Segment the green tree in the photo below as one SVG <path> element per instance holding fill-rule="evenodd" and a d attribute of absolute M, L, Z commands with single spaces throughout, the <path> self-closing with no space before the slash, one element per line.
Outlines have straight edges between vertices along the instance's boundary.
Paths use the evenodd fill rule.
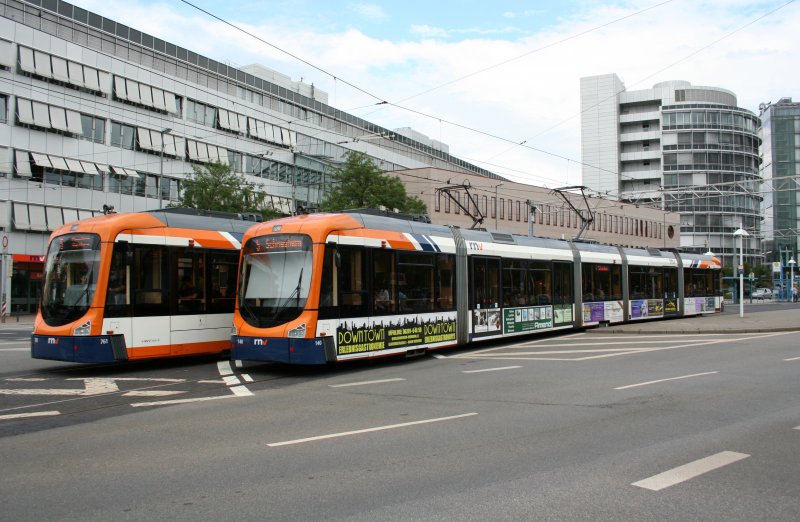
<path fill-rule="evenodd" d="M 234 173 L 229 165 L 218 162 L 214 162 L 203 167 L 193 166 L 193 172 L 187 179 L 182 182 L 182 191 L 177 206 L 187 208 L 192 208 L 216 211 L 235 212 L 249 212 L 260 213 L 264 219 L 270 219 L 282 215 L 266 202 L 267 193 L 261 190 L 259 185 L 248 182 L 244 177 Z"/>
<path fill-rule="evenodd" d="M 333 211 L 360 208 L 376 208 L 383 206 L 392 209 L 397 209 L 401 212 L 418 214 L 427 213 L 427 208 L 424 202 L 415 196 L 409 197 L 402 182 L 396 177 L 384 175 L 368 155 L 360 152 L 352 151 L 347 154 L 344 167 L 333 172 L 332 179 L 335 185 L 320 206 L 322 211 Z"/>

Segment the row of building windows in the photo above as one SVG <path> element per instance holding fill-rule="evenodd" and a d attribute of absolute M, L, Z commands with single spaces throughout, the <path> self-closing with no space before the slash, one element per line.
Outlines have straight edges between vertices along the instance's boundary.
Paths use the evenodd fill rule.
<path fill-rule="evenodd" d="M 694 110 L 688 111 L 665 112 L 662 116 L 662 129 L 693 127 L 694 128 L 713 128 L 738 129 L 754 133 L 757 131 L 759 124 L 758 118 L 748 115 L 716 110 Z"/>
<path fill-rule="evenodd" d="M 707 131 L 696 131 L 694 132 L 671 132 L 663 134 L 661 140 L 663 150 L 700 149 L 709 149 L 734 150 L 742 152 L 749 152 L 758 156 L 760 140 L 753 135 L 731 132 Z"/>
<path fill-rule="evenodd" d="M 618 216 L 602 213 L 596 213 L 595 218 L 589 226 L 588 230 L 635 236 L 662 239 L 663 229 L 662 223 L 641 219 Z M 529 222 L 528 201 L 499 198 L 499 206 L 495 197 L 477 196 L 482 216 L 503 220 L 523 222 Z M 557 209 L 549 205 L 534 205 L 535 219 L 540 225 L 558 226 L 568 228 L 580 228 L 581 220 L 575 212 L 564 209 Z M 436 198 L 434 211 L 439 212 L 459 214 L 462 210 L 454 201 L 451 206 L 451 198 L 445 194 L 439 193 Z M 452 195 L 454 199 L 458 199 L 473 215 L 477 214 L 474 201 L 465 193 L 462 200 L 460 191 L 454 191 Z M 487 210 L 492 213 L 488 216 Z"/>

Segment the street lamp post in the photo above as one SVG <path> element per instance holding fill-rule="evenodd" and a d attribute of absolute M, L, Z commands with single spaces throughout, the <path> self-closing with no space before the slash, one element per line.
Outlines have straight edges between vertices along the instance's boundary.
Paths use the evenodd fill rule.
<path fill-rule="evenodd" d="M 794 302 L 794 279 L 793 272 L 794 266 L 797 264 L 792 255 L 788 263 L 790 266 L 790 278 L 789 287 L 791 294 L 790 294 L 792 298 L 792 302 Z"/>
<path fill-rule="evenodd" d="M 749 236 L 748 232 L 741 228 L 739 228 L 732 234 L 739 237 L 739 257 L 740 255 L 738 271 L 739 269 L 739 299 L 740 317 L 744 316 L 743 308 L 744 300 L 743 298 L 744 282 L 743 248 L 744 237 Z"/>
<path fill-rule="evenodd" d="M 159 209 L 163 208 L 163 173 L 164 151 L 165 145 L 164 136 L 173 130 L 170 128 L 166 128 L 160 131 L 160 139 L 161 143 L 160 148 L 160 164 L 158 186 L 158 191 Z"/>

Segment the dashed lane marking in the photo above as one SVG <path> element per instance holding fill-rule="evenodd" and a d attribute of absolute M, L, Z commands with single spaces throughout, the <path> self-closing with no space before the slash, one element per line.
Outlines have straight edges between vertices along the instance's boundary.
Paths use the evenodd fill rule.
<path fill-rule="evenodd" d="M 507 366 L 503 367 L 489 368 L 473 370 L 466 370 L 461 373 L 469 374 L 489 372 L 500 371 L 515 369 L 522 368 L 522 366 L 517 365 L 513 366 Z"/>
<path fill-rule="evenodd" d="M 709 372 L 706 372 L 663 379 L 650 381 L 634 384 L 622 386 L 614 388 L 616 390 L 621 390 L 654 384 L 675 380 L 679 380 L 701 376 L 716 374 L 719 372 L 717 371 L 713 371 Z"/>
<path fill-rule="evenodd" d="M 16 414 L 12 414 L 0 415 L 0 420 L 10 420 L 15 419 L 36 417 L 49 416 L 55 416 L 60 415 L 60 411 L 41 411 L 43 412 L 22 413 Z"/>
<path fill-rule="evenodd" d="M 458 419 L 478 415 L 476 412 L 466 413 L 466 414 L 415 421 L 404 423 L 370 428 L 337 433 L 317 436 L 267 444 L 270 447 L 275 447 L 305 443 L 334 438 L 357 435 L 373 432 L 402 428 L 418 425 Z"/>
<path fill-rule="evenodd" d="M 683 465 L 645 479 L 632 483 L 631 485 L 654 491 L 659 491 L 738 461 L 749 457 L 749 455 L 730 451 L 724 451 L 714 455 Z"/>
<path fill-rule="evenodd" d="M 368 385 L 376 384 L 380 384 L 392 382 L 405 381 L 405 378 L 389 378 L 391 379 L 386 379 L 366 381 L 355 382 L 339 384 L 329 385 L 329 387 L 334 388 L 348 387 Z"/>

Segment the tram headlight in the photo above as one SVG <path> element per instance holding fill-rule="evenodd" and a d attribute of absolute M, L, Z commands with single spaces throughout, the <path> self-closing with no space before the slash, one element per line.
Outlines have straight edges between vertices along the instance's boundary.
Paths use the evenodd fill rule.
<path fill-rule="evenodd" d="M 231 335 L 234 336 L 238 335 L 238 330 L 234 322 L 231 326 Z"/>
<path fill-rule="evenodd" d="M 91 333 L 91 321 L 87 321 L 87 322 L 77 327 L 73 331 L 73 336 L 89 336 Z"/>
<path fill-rule="evenodd" d="M 293 329 L 288 332 L 288 337 L 291 338 L 303 338 L 305 337 L 306 329 L 306 325 L 305 323 Z"/>

